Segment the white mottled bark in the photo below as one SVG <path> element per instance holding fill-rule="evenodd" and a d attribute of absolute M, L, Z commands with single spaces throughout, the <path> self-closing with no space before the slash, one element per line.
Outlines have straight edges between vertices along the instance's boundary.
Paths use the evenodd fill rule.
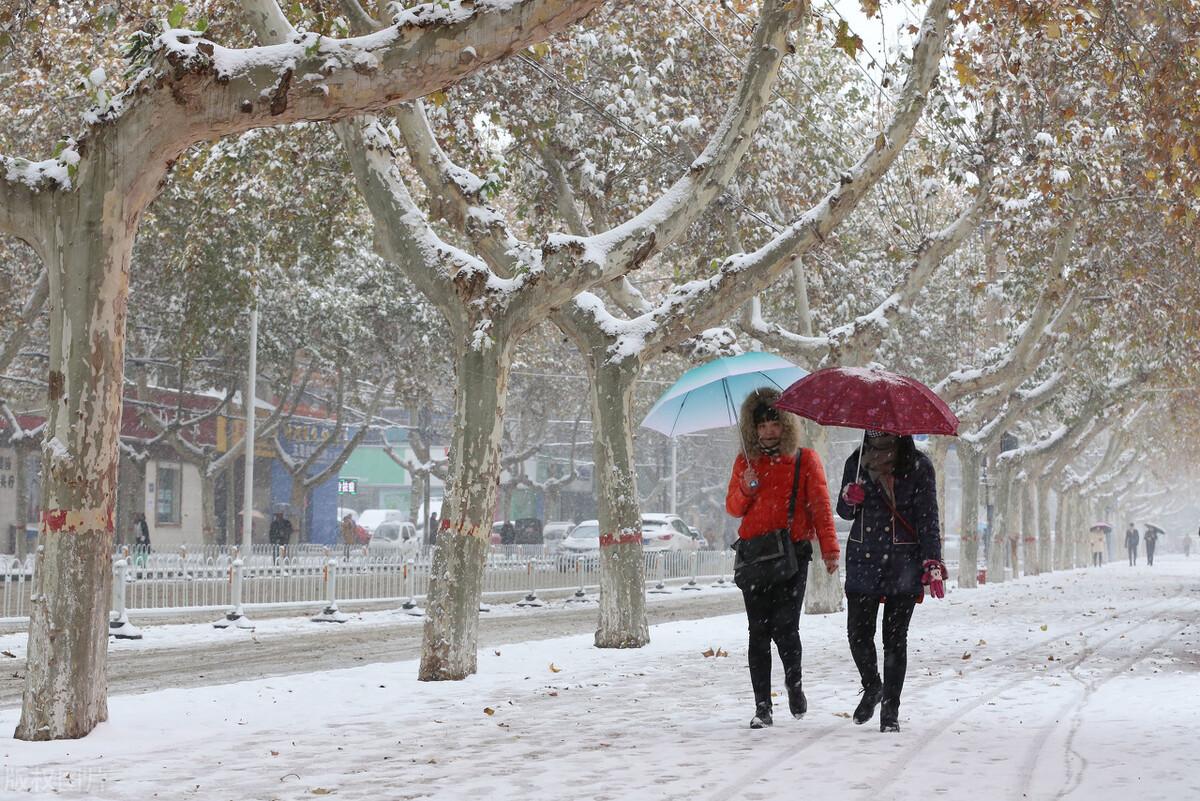
<path fill-rule="evenodd" d="M 1036 512 L 1037 516 L 1037 550 L 1038 554 L 1037 565 L 1040 572 L 1048 572 L 1054 570 L 1053 553 L 1053 535 L 1051 529 L 1050 500 L 1050 487 L 1046 481 L 1037 481 L 1035 487 Z"/>
<path fill-rule="evenodd" d="M 450 451 L 450 490 L 444 504 L 429 587 L 419 677 L 422 681 L 463 679 L 477 671 L 478 611 L 482 596 L 483 571 L 497 499 L 502 427 L 511 361 L 511 335 L 497 331 L 489 342 L 475 347 L 460 345 L 456 350 L 455 428 Z"/>
<path fill-rule="evenodd" d="M 960 588 L 977 588 L 978 555 L 979 545 L 978 525 L 979 521 L 979 497 L 981 454 L 965 443 L 959 443 L 958 454 L 961 466 L 962 482 L 960 545 L 958 584 Z"/>
<path fill-rule="evenodd" d="M 1038 542 L 1036 528 L 1037 513 L 1033 489 L 1027 479 L 1021 479 L 1020 484 L 1020 510 L 1022 547 L 1023 575 L 1030 576 L 1035 576 L 1040 573 L 1037 547 Z"/>

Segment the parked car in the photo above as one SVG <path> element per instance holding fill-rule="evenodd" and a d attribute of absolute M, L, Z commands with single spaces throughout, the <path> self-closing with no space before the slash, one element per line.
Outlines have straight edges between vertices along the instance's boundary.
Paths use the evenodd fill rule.
<path fill-rule="evenodd" d="M 405 556 L 415 555 L 420 549 L 422 545 L 422 540 L 412 522 L 388 520 L 380 523 L 375 529 L 368 544 L 368 550 L 371 555 L 387 555 L 399 553 Z"/>
<path fill-rule="evenodd" d="M 712 547 L 697 527 L 689 525 L 688 528 L 690 534 L 693 538 L 695 540 L 697 549 L 708 549 Z"/>
<path fill-rule="evenodd" d="M 574 527 L 562 541 L 559 551 L 560 555 L 593 555 L 598 554 L 600 547 L 599 539 L 600 535 L 599 520 L 585 520 Z"/>
<path fill-rule="evenodd" d="M 404 517 L 402 512 L 398 510 L 384 509 L 367 509 L 357 516 L 356 523 L 373 535 L 377 527 L 382 523 L 386 521 L 394 521 L 399 522 L 403 521 Z"/>
<path fill-rule="evenodd" d="M 694 550 L 698 548 L 698 542 L 692 535 L 686 523 L 677 515 L 656 513 L 644 513 L 642 517 L 643 550 L 648 552 Z"/>
<path fill-rule="evenodd" d="M 549 553 L 554 553 L 559 551 L 563 541 L 575 526 L 575 523 L 561 521 L 546 523 L 543 529 L 543 543 Z"/>

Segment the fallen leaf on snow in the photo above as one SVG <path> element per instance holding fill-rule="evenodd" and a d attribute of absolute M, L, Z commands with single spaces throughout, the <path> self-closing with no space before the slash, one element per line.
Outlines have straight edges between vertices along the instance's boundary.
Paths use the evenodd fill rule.
<path fill-rule="evenodd" d="M 715 652 L 711 647 L 702 652 L 702 656 L 706 657 L 711 657 L 715 656 Z"/>
<path fill-rule="evenodd" d="M 12 658 L 16 658 L 15 654 L 9 651 L 5 650 L 5 651 L 0 652 L 0 655 L 3 655 L 5 657 Z"/>
<path fill-rule="evenodd" d="M 851 717 L 850 713 L 844 712 L 839 712 L 837 713 L 833 713 L 835 716 L 848 719 Z"/>
<path fill-rule="evenodd" d="M 485 715 L 491 716 L 495 714 L 495 710 L 490 707 L 485 707 L 483 711 Z"/>
<path fill-rule="evenodd" d="M 1043 624 L 1040 626 L 1040 630 L 1044 632 L 1048 630 L 1048 626 L 1047 624 Z"/>
<path fill-rule="evenodd" d="M 717 657 L 728 657 L 728 652 L 718 647 L 716 654 Z"/>
<path fill-rule="evenodd" d="M 552 661 L 549 665 L 550 672 L 557 673 L 562 671 L 562 668 L 557 667 Z"/>
<path fill-rule="evenodd" d="M 334 791 L 322 787 L 318 787 L 311 790 L 311 794 L 316 795 L 331 795 Z"/>
<path fill-rule="evenodd" d="M 275 750 L 270 750 L 270 755 L 274 757 L 279 755 L 280 752 Z"/>
<path fill-rule="evenodd" d="M 964 653 L 961 658 L 963 660 L 968 660 L 971 658 L 972 654 L 969 652 L 964 652 Z"/>

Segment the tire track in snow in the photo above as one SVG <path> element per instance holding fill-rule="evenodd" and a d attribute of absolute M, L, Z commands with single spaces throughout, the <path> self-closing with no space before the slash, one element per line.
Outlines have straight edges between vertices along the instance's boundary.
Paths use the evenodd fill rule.
<path fill-rule="evenodd" d="M 923 738 L 902 749 L 886 769 L 879 772 L 887 778 L 867 788 L 863 797 L 873 801 L 898 782 L 911 766 L 917 765 L 915 757 L 950 731 L 950 727 L 970 713 L 1023 684 L 1046 680 L 1047 674 L 1024 674 L 983 693 L 951 713 L 926 726 Z M 1142 619 L 1130 619 L 1130 612 L 1139 612 L 1162 603 L 1178 603 L 1178 598 L 1167 598 L 1141 605 L 1117 618 L 1109 618 L 1078 631 L 1086 632 L 1115 620 L 1124 625 L 1107 634 L 1092 646 L 1086 646 L 1065 664 L 1065 672 L 1070 673 L 1103 647 L 1144 625 L 1146 621 Z M 1077 632 L 1038 643 L 1025 650 L 1021 655 L 1044 648 L 1055 640 L 1081 636 Z M 1183 604 L 1163 611 L 1181 611 L 1195 603 L 1186 598 Z M 939 683 L 935 682 L 921 687 L 921 692 Z M 1144 653 L 1136 659 L 1146 658 Z"/>
<path fill-rule="evenodd" d="M 804 738 L 772 752 L 763 758 L 755 761 L 745 770 L 713 792 L 703 797 L 708 801 L 727 801 L 741 796 L 770 774 L 770 770 L 814 745 L 825 742 L 829 736 L 846 727 L 849 718 L 812 729 L 806 728 Z M 1056 641 L 1080 636 L 1079 632 L 1086 632 L 1121 621 L 1122 617 L 1177 600 L 1171 596 L 1150 601 L 1128 610 L 1120 617 L 1108 616 L 1088 625 L 1011 652 L 1005 656 L 986 663 L 976 663 L 971 666 L 972 674 L 1004 666 L 1024 658 L 1037 651 L 1042 650 Z M 941 677 L 922 686 L 921 690 L 961 679 L 962 675 Z M 881 790 L 893 783 L 893 779 L 879 786 Z M 918 747 L 908 749 L 914 753 L 924 748 L 923 744 Z M 984 702 L 980 701 L 970 707 L 967 712 Z M 874 791 L 867 796 L 873 798 Z"/>

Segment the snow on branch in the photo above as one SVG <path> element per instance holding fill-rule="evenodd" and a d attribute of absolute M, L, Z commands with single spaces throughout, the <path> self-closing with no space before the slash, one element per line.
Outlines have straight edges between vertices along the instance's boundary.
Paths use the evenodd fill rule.
<path fill-rule="evenodd" d="M 754 298 L 740 322 L 743 332 L 758 339 L 771 348 L 785 354 L 792 352 L 814 367 L 824 364 L 861 364 L 870 360 L 886 337 L 892 325 L 901 317 L 910 313 L 913 303 L 938 267 L 968 239 L 982 224 L 988 206 L 991 168 L 983 170 L 973 201 L 952 223 L 924 240 L 903 279 L 889 296 L 868 313 L 860 316 L 848 324 L 834 328 L 822 336 L 806 336 L 788 331 L 778 324 L 768 323 L 762 317 L 760 300 Z"/>
<path fill-rule="evenodd" d="M 1042 359 L 1055 340 L 1053 334 L 1058 323 L 1066 320 L 1073 313 L 1077 297 L 1069 288 L 1064 270 L 1079 223 L 1077 214 L 1059 232 L 1047 270 L 1048 276 L 1046 284 L 1030 317 L 1020 328 L 1015 342 L 998 361 L 986 367 L 957 370 L 946 376 L 932 389 L 950 405 L 966 397 L 995 387 L 1019 385 Z"/>
<path fill-rule="evenodd" d="M 582 290 L 626 274 L 681 236 L 720 195 L 749 147 L 766 107 L 787 47 L 787 34 L 799 24 L 807 5 L 786 0 L 764 0 L 750 55 L 734 98 L 704 151 L 691 165 L 687 173 L 680 178 L 643 212 L 609 230 L 589 236 L 558 234 L 548 237 L 543 246 L 543 276 L 536 296 L 524 299 L 532 307 L 561 307 Z"/>

